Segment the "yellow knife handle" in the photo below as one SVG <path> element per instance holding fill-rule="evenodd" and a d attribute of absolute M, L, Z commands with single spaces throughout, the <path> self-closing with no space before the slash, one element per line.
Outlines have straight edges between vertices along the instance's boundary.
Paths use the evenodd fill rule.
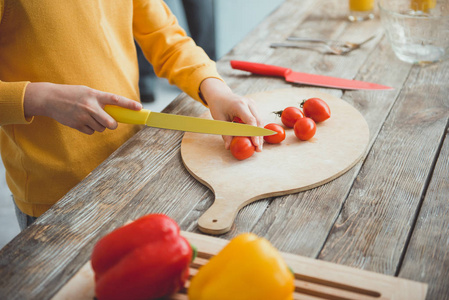
<path fill-rule="evenodd" d="M 117 122 L 131 124 L 145 124 L 151 112 L 150 110 L 146 109 L 141 109 L 140 111 L 136 111 L 117 106 L 110 105 L 106 105 L 104 108 L 105 111 L 114 118 Z"/>

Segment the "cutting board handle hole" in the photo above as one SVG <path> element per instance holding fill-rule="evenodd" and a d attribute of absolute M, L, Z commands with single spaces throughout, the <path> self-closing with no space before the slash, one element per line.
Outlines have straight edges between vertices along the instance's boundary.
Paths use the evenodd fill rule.
<path fill-rule="evenodd" d="M 215 223 L 219 220 L 216 219 L 213 219 L 212 222 Z"/>

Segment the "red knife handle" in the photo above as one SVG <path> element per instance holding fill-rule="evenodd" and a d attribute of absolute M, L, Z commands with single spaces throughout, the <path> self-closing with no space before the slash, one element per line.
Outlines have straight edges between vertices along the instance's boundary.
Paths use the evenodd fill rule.
<path fill-rule="evenodd" d="M 254 74 L 272 76 L 278 76 L 283 77 L 287 71 L 290 71 L 290 69 L 282 67 L 257 63 L 242 61 L 231 60 L 230 62 L 233 69 L 236 69 L 250 72 Z"/>

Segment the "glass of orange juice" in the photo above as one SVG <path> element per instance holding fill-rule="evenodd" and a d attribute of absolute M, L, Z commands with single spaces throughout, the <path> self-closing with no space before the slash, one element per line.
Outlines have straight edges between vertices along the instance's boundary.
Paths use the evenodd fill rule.
<path fill-rule="evenodd" d="M 348 19 L 353 22 L 369 20 L 374 18 L 374 4 L 375 0 L 349 0 L 349 14 Z"/>

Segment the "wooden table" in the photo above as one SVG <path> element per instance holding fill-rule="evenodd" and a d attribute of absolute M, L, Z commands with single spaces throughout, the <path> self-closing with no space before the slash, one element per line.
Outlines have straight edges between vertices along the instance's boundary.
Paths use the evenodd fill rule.
<path fill-rule="evenodd" d="M 287 0 L 227 55 L 218 62 L 219 70 L 233 90 L 241 95 L 292 86 L 281 79 L 255 76 L 230 69 L 229 60 L 236 59 L 286 66 L 298 71 L 362 80 L 392 86 L 395 90 L 384 92 L 322 89 L 345 100 L 360 111 L 370 127 L 370 142 L 367 154 L 357 165 L 340 177 L 315 189 L 285 196 L 261 200 L 246 206 L 238 215 L 233 229 L 220 237 L 228 240 L 240 233 L 250 231 L 268 239 L 281 251 L 422 282 L 428 283 L 428 299 L 449 299 L 449 204 L 449 160 L 448 120 L 449 114 L 449 61 L 423 67 L 410 65 L 397 59 L 383 34 L 379 19 L 357 24 L 347 22 L 341 0 Z M 128 221 L 149 213 L 165 213 L 177 221 L 183 231 L 198 232 L 197 219 L 212 203 L 214 196 L 210 190 L 198 182 L 186 171 L 181 160 L 180 149 L 183 133 L 146 127 L 113 154 L 32 226 L 20 234 L 0 251 L 0 299 L 45 299 L 55 294 L 89 258 L 94 244 L 100 237 Z M 376 33 L 377 37 L 360 49 L 345 56 L 325 55 L 315 51 L 296 49 L 272 49 L 269 43 L 284 41 L 289 35 L 320 37 L 358 42 Z M 206 108 L 182 94 L 164 110 L 168 113 L 199 116 Z"/>

